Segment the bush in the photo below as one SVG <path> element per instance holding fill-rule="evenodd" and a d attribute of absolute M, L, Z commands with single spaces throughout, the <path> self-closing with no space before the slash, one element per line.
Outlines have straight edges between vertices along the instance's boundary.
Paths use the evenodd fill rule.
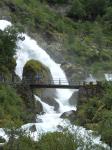
<path fill-rule="evenodd" d="M 77 136 L 76 137 L 76 133 L 72 134 L 70 132 L 66 131 L 62 132 L 58 132 L 50 133 L 43 134 L 40 138 L 39 141 L 34 142 L 30 137 L 23 135 L 25 134 L 20 134 L 18 139 L 11 137 L 8 143 L 4 146 L 4 150 L 36 150 L 75 150 L 79 149 L 90 150 L 104 150 L 106 149 L 101 146 L 102 145 L 98 145 L 93 143 L 92 142 L 91 138 L 87 138 L 87 140 L 85 143 L 80 136 L 81 135 Z"/>
<path fill-rule="evenodd" d="M 23 122 L 22 116 L 24 112 L 24 104 L 22 102 L 21 98 L 17 95 L 15 90 L 9 86 L 1 85 L 0 86 L 0 127 L 7 127 L 18 126 L 22 124 Z"/>
<path fill-rule="evenodd" d="M 101 137 L 103 141 L 104 141 L 111 146 L 112 146 L 112 111 L 104 110 L 101 115 L 101 122 L 99 124 L 99 130 L 98 128 L 100 135 L 101 133 Z"/>
<path fill-rule="evenodd" d="M 74 142 L 74 138 L 72 134 L 68 133 L 65 133 L 55 132 L 53 133 L 48 133 L 42 136 L 38 143 L 38 146 L 39 150 L 66 150 L 70 149 L 71 150 L 75 150 L 77 148 L 77 144 Z"/>
<path fill-rule="evenodd" d="M 37 143 L 35 142 L 29 137 L 22 135 L 20 135 L 18 139 L 16 139 L 12 137 L 12 139 L 10 136 L 9 142 L 5 145 L 3 149 L 6 150 L 40 150 L 38 149 L 37 148 Z"/>

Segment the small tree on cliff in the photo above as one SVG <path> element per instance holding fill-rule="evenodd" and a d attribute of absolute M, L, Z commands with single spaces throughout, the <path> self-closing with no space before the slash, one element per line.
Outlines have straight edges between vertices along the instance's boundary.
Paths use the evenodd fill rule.
<path fill-rule="evenodd" d="M 4 66 L 8 68 L 10 71 L 10 67 L 12 66 L 9 66 L 14 64 L 14 62 L 13 55 L 14 57 L 16 50 L 17 47 L 16 42 L 18 38 L 20 38 L 22 37 L 18 35 L 20 30 L 21 29 L 11 26 L 13 27 L 9 27 L 4 30 L 5 31 L 0 30 L 0 66 Z"/>

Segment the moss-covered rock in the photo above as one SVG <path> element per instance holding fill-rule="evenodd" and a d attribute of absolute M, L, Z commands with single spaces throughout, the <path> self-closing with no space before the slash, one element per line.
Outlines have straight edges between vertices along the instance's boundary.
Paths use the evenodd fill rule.
<path fill-rule="evenodd" d="M 39 62 L 35 60 L 32 60 L 28 61 L 24 67 L 23 74 L 23 80 L 26 80 L 34 83 L 39 82 L 45 82 L 43 83 L 50 81 L 48 80 L 52 80 L 51 79 L 50 71 L 47 69 L 49 68 L 47 68 Z"/>

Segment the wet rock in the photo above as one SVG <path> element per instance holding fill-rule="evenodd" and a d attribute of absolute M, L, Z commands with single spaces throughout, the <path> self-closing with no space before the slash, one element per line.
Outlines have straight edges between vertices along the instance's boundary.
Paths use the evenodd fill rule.
<path fill-rule="evenodd" d="M 9 8 L 5 6 L 4 6 L 0 8 L 0 19 L 2 19 L 6 20 L 11 21 L 11 16 L 10 15 Z"/>
<path fill-rule="evenodd" d="M 0 135 L 0 143 L 5 143 L 7 141 L 2 137 Z"/>
<path fill-rule="evenodd" d="M 10 8 L 11 12 L 16 12 L 17 10 L 17 6 L 12 3 L 7 3 L 8 7 Z"/>
<path fill-rule="evenodd" d="M 35 113 L 37 114 L 41 114 L 43 111 L 43 107 L 41 103 L 39 101 L 35 100 Z"/>
<path fill-rule="evenodd" d="M 17 87 L 17 91 L 18 93 L 21 97 L 25 106 L 26 112 L 28 112 L 27 115 L 23 115 L 23 118 L 26 123 L 29 122 L 35 122 L 36 120 L 36 114 L 41 114 L 39 113 L 43 112 L 43 108 L 41 103 L 35 100 L 34 96 L 29 86 L 30 85 L 24 84 L 19 85 Z"/>
<path fill-rule="evenodd" d="M 78 101 L 76 100 L 78 100 L 78 96 L 79 90 L 75 90 L 70 99 L 69 100 L 70 105 L 76 106 Z"/>
<path fill-rule="evenodd" d="M 68 78 L 69 82 L 74 83 L 72 82 L 76 83 L 75 82 L 84 80 L 86 76 L 85 69 L 80 66 L 81 65 L 77 65 L 70 63 L 66 63 L 66 62 L 61 65 L 61 66 L 64 71 L 65 71 Z"/>
<path fill-rule="evenodd" d="M 43 122 L 42 119 L 38 118 L 36 119 L 36 123 L 42 123 Z"/>
<path fill-rule="evenodd" d="M 65 112 L 59 117 L 61 118 L 70 120 L 72 122 L 75 120 L 76 116 L 76 111 L 72 110 Z"/>
<path fill-rule="evenodd" d="M 61 132 L 63 129 L 64 128 L 60 125 L 58 125 L 57 127 Z"/>
<path fill-rule="evenodd" d="M 35 132 L 36 131 L 36 127 L 37 126 L 33 125 L 28 129 L 32 132 Z"/>
<path fill-rule="evenodd" d="M 42 101 L 43 101 L 51 106 L 54 106 L 54 110 L 57 111 L 58 111 L 59 107 L 58 101 L 57 103 L 56 100 L 52 98 L 48 97 L 44 97 L 43 99 L 42 97 Z"/>

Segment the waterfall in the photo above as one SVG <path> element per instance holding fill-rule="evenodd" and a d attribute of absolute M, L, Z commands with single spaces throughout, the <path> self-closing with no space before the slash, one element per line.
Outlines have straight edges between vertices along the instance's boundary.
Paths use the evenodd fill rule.
<path fill-rule="evenodd" d="M 94 78 L 92 74 L 88 74 L 90 75 L 86 78 L 85 82 L 89 83 L 90 82 L 96 83 L 96 79 Z"/>
<path fill-rule="evenodd" d="M 105 73 L 104 76 L 105 74 L 105 79 L 108 81 L 112 81 L 112 73 Z"/>
<path fill-rule="evenodd" d="M 37 140 L 39 135 L 38 136 L 38 132 L 39 134 L 44 132 L 45 133 L 49 131 L 52 132 L 57 131 L 60 129 L 58 127 L 60 126 L 65 127 L 69 127 L 69 130 L 72 132 L 76 131 L 78 129 L 80 135 L 85 138 L 86 137 L 90 136 L 88 133 L 91 133 L 91 131 L 87 131 L 83 128 L 82 127 L 72 126 L 69 121 L 60 118 L 60 115 L 64 112 L 71 110 L 75 110 L 76 108 L 75 106 L 71 106 L 69 103 L 69 99 L 72 95 L 74 91 L 75 90 L 63 89 L 56 89 L 56 92 L 57 96 L 56 100 L 59 104 L 60 108 L 60 112 L 58 112 L 54 111 L 53 107 L 48 105 L 41 101 L 41 99 L 37 96 L 35 94 L 35 99 L 39 101 L 40 101 L 43 106 L 45 114 L 37 115 L 37 120 L 39 119 L 42 121 L 38 122 L 38 121 L 35 123 L 29 123 L 25 125 L 24 124 L 21 128 L 27 130 L 25 131 L 30 132 L 29 128 L 33 125 L 37 126 L 36 127 L 36 131 L 32 133 L 30 133 L 32 138 L 35 140 Z M 53 78 L 54 79 L 63 79 L 68 83 L 66 76 L 64 72 L 61 68 L 60 65 L 53 61 L 51 57 L 46 53 L 46 51 L 39 47 L 39 46 L 36 41 L 30 38 L 27 34 L 23 34 L 23 35 L 25 38 L 25 40 L 24 41 L 18 40 L 17 43 L 16 57 L 16 61 L 17 65 L 15 71 L 18 76 L 22 79 L 23 68 L 27 61 L 31 60 L 31 59 L 40 61 L 43 64 L 47 67 L 48 67 L 50 71 Z M 0 29 L 4 30 L 8 25 L 11 26 L 11 23 L 7 21 L 3 20 L 0 20 Z M 91 135 L 91 136 L 92 141 L 97 144 L 100 143 L 100 137 L 96 137 L 96 138 Z"/>

